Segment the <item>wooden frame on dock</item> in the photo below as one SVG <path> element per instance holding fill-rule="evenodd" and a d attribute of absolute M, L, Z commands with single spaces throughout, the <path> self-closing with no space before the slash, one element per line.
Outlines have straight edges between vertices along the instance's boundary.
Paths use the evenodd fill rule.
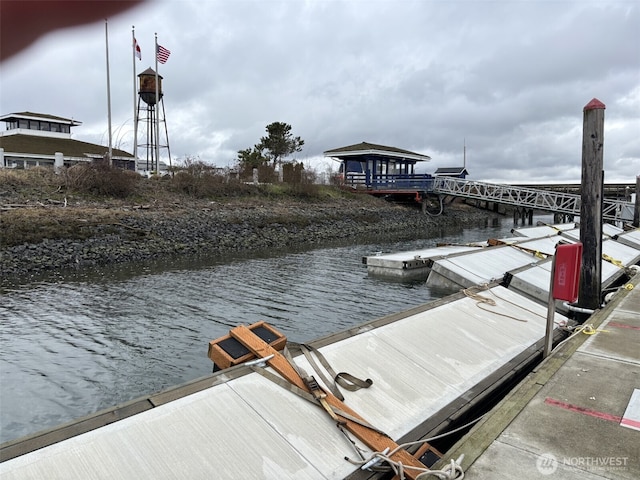
<path fill-rule="evenodd" d="M 214 363 L 217 368 L 222 369 L 228 368 L 256 358 L 254 354 L 229 334 L 209 342 L 208 352 L 208 356 Z M 282 350 L 285 346 L 287 341 L 286 336 L 264 321 L 260 321 L 249 326 L 248 328 L 254 334 L 276 350 Z"/>

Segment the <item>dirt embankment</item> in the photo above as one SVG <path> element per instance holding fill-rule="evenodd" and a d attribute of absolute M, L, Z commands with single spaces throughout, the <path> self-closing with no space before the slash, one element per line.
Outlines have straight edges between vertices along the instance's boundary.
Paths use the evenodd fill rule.
<path fill-rule="evenodd" d="M 360 238 L 378 236 L 393 239 L 426 237 L 429 229 L 460 225 L 468 226 L 484 222 L 491 213 L 457 203 L 447 206 L 441 216 L 429 216 L 416 207 L 400 206 L 365 195 L 321 199 L 299 200 L 288 198 L 246 198 L 227 201 L 168 199 L 141 204 L 132 200 L 88 201 L 79 199 L 51 198 L 26 199 L 15 192 L 0 197 L 0 270 L 5 284 L 20 281 L 30 275 L 96 266 L 142 261 L 177 255 L 217 255 L 233 252 L 286 249 L 295 246 L 322 245 L 342 239 L 356 241 Z"/>

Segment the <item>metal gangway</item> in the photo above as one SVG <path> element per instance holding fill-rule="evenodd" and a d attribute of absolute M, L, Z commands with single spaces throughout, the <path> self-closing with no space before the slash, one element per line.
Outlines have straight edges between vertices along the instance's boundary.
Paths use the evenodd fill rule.
<path fill-rule="evenodd" d="M 442 176 L 434 178 L 432 192 L 441 195 L 448 195 L 499 203 L 525 208 L 548 211 L 556 213 L 580 216 L 581 195 L 580 195 L 521 187 L 516 187 L 504 184 L 495 184 Z M 604 198 L 603 203 L 603 209 L 602 216 L 603 220 L 616 222 L 629 221 L 633 220 L 634 205 L 630 202 Z"/>

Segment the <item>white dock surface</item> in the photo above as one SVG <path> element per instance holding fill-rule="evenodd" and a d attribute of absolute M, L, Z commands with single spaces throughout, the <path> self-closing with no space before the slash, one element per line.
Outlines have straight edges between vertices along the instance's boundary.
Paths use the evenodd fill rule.
<path fill-rule="evenodd" d="M 543 225 L 535 227 L 524 227 L 512 229 L 512 233 L 517 236 L 532 238 L 537 238 L 555 235 L 559 235 L 563 231 L 577 228 L 575 223 L 564 223 L 566 224 Z"/>
<path fill-rule="evenodd" d="M 640 250 L 640 229 L 635 229 L 621 234 L 617 236 L 617 241 L 626 245 L 631 246 L 635 248 Z"/>
<path fill-rule="evenodd" d="M 469 252 L 440 259 L 434 261 L 431 271 L 427 280 L 427 285 L 434 286 L 452 287 L 457 286 L 466 288 L 471 286 L 485 284 L 501 280 L 506 272 L 527 265 L 537 263 L 540 259 L 533 255 L 511 246 L 495 246 L 475 252 Z"/>
<path fill-rule="evenodd" d="M 509 289 L 514 290 L 542 302 L 546 302 L 548 298 L 551 275 L 551 260 L 532 265 L 527 268 L 522 268 L 510 273 L 511 277 L 509 284 Z M 609 286 L 624 274 L 624 267 L 637 264 L 640 259 L 640 250 L 610 239 L 602 241 L 602 253 L 609 259 L 601 259 L 601 279 L 604 289 Z M 567 311 L 564 307 L 558 306 L 558 311 Z"/>
<path fill-rule="evenodd" d="M 370 256 L 366 257 L 366 262 L 368 273 L 374 275 L 400 277 L 412 275 L 412 270 L 420 270 L 425 279 L 428 271 L 426 261 L 434 257 L 445 257 L 452 254 L 475 250 L 479 250 L 482 246 L 458 245 L 447 245 L 438 247 L 385 254 Z"/>
<path fill-rule="evenodd" d="M 564 224 L 545 225 L 534 227 L 524 227 L 511 229 L 515 236 L 523 236 L 531 238 L 536 238 L 561 234 L 571 232 L 577 232 L 579 238 L 579 225 L 575 223 L 566 223 Z M 625 230 L 607 223 L 602 224 L 603 234 L 606 237 L 611 237 L 617 235 L 622 234 Z"/>
<path fill-rule="evenodd" d="M 570 243 L 576 243 L 565 239 L 558 235 L 539 238 L 534 238 L 514 244 L 515 247 L 531 252 L 537 253 L 548 256 L 555 254 L 557 244 L 561 241 L 567 241 Z"/>
<path fill-rule="evenodd" d="M 339 479 L 357 469 L 343 457 L 356 458 L 355 452 L 324 411 L 256 373 L 225 379 L 225 372 L 212 376 L 212 387 L 67 440 L 0 463 L 0 477 L 4 480 L 39 478 L 56 479 L 128 479 L 137 478 L 172 479 L 248 478 L 255 479 Z M 545 336 L 546 307 L 499 286 L 478 294 L 496 301 L 496 306 L 481 303 L 479 298 L 465 297 L 417 312 L 376 328 L 365 324 L 357 334 L 320 349 L 335 369 L 373 380 L 373 387 L 355 392 L 344 392 L 347 404 L 375 426 L 396 439 L 410 431 Z M 302 357 L 295 359 L 307 372 L 312 370 Z"/>
<path fill-rule="evenodd" d="M 461 245 L 444 245 L 444 246 L 415 250 L 369 256 L 367 258 L 367 265 L 385 265 L 386 261 L 400 262 L 414 259 L 415 258 L 430 258 L 434 256 L 444 256 L 456 253 L 473 250 L 477 250 L 482 247 L 477 246 Z"/>

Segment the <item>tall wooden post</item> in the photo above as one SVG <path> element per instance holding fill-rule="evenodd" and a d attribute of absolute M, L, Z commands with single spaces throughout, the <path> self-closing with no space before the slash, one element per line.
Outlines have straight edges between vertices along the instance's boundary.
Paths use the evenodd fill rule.
<path fill-rule="evenodd" d="M 637 228 L 640 227 L 640 176 L 636 176 L 636 180 L 635 199 L 634 216 L 632 225 Z"/>
<path fill-rule="evenodd" d="M 580 230 L 580 240 L 583 245 L 582 262 L 582 272 L 579 291 L 579 307 L 596 310 L 600 307 L 602 275 L 601 263 L 602 255 L 602 230 L 603 174 L 604 111 L 606 107 L 603 103 L 594 98 L 584 107 L 583 114 L 582 170 L 581 191 Z"/>

